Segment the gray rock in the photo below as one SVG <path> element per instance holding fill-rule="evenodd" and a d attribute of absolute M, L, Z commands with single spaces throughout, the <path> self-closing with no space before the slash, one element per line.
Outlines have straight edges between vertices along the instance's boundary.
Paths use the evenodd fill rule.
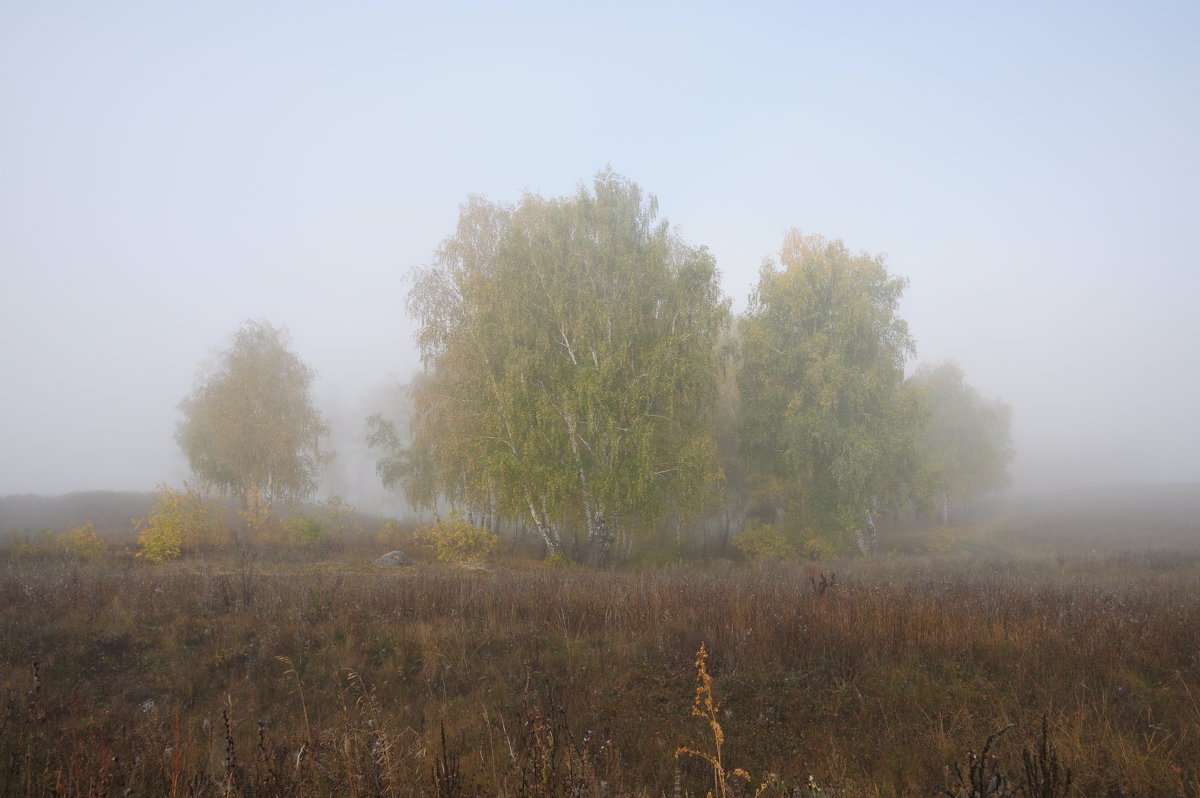
<path fill-rule="evenodd" d="M 397 550 L 389 553 L 377 559 L 373 564 L 377 566 L 395 567 L 400 566 L 413 566 L 414 562 L 411 557 L 401 551 Z"/>

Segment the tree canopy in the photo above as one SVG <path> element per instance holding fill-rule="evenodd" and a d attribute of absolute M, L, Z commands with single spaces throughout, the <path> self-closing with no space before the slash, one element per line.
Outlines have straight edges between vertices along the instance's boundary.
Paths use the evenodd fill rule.
<path fill-rule="evenodd" d="M 1011 409 L 1003 402 L 986 400 L 966 381 L 964 371 L 954 363 L 942 363 L 934 366 L 922 366 L 909 381 L 920 391 L 928 414 L 919 439 L 920 451 L 932 494 L 940 501 L 943 524 L 949 520 L 950 501 L 964 501 L 1005 487 L 1010 483 L 1007 467 L 1013 456 L 1010 429 Z"/>
<path fill-rule="evenodd" d="M 915 460 L 914 439 L 919 413 L 916 397 L 904 388 L 904 363 L 915 348 L 906 323 L 898 314 L 898 305 L 907 280 L 889 274 L 882 258 L 849 251 L 841 241 L 803 235 L 794 230 L 785 237 L 778 264 L 766 263 L 741 324 L 741 359 L 738 383 L 741 399 L 741 436 L 755 485 L 759 521 L 782 525 L 793 542 L 820 541 L 832 546 L 845 545 L 847 532 L 873 528 L 873 515 L 883 503 L 900 498 Z"/>
<path fill-rule="evenodd" d="M 235 334 L 231 348 L 222 354 L 218 364 L 179 405 L 184 417 L 175 435 L 193 471 L 202 481 L 246 503 L 252 501 L 272 502 L 305 499 L 314 492 L 324 457 L 320 443 L 328 430 L 310 395 L 315 372 L 290 351 L 288 335 L 264 321 L 246 321 Z"/>
<path fill-rule="evenodd" d="M 587 531 L 585 558 L 603 564 L 624 522 L 655 517 L 669 496 L 686 506 L 720 479 L 710 420 L 717 375 L 717 343 L 728 317 L 728 303 L 721 294 L 714 261 L 705 249 L 684 244 L 657 215 L 657 203 L 635 184 L 605 171 L 571 197 L 549 200 L 529 194 L 513 207 L 474 198 L 462 208 L 457 230 L 440 248 L 431 267 L 416 273 L 408 308 L 419 321 L 418 343 L 428 372 L 414 384 L 413 441 L 406 462 L 409 497 L 428 506 L 440 496 L 478 510 L 530 518 L 552 553 L 563 550 L 563 525 L 579 521 Z"/>
<path fill-rule="evenodd" d="M 850 250 L 840 241 L 788 232 L 777 262 L 765 262 L 745 313 L 732 320 L 708 250 L 688 244 L 657 218 L 657 202 L 633 183 L 606 170 L 568 197 L 549 199 L 530 193 L 511 205 L 471 197 L 428 268 L 414 270 L 406 307 L 418 323 L 417 339 L 425 370 L 410 383 L 407 435 L 381 414 L 368 419 L 370 444 L 383 452 L 377 468 L 386 486 L 403 488 L 412 505 L 431 509 L 448 504 L 474 518 L 520 520 L 536 529 L 551 555 L 562 553 L 603 564 L 617 543 L 657 528 L 659 547 L 672 527 L 676 551 L 682 544 L 682 521 L 711 525 L 745 532 L 738 547 L 770 556 L 822 555 L 877 548 L 875 521 L 881 513 L 969 497 L 1003 484 L 1010 451 L 1007 406 L 981 401 L 958 372 L 942 367 L 903 377 L 915 345 L 898 307 L 908 281 L 890 273 L 883 257 Z"/>

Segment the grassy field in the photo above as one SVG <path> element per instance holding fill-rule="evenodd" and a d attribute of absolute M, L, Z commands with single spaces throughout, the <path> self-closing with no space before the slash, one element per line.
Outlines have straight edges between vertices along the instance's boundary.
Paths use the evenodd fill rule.
<path fill-rule="evenodd" d="M 935 795 L 1200 795 L 1200 534 L 1187 511 L 1141 506 L 1136 539 L 1110 509 L 1028 510 L 943 529 L 896 529 L 883 542 L 893 554 L 875 561 L 749 564 L 720 561 L 596 572 L 507 557 L 489 572 L 420 560 L 416 568 L 372 569 L 380 546 L 350 541 L 317 555 L 290 550 L 246 549 L 155 566 L 116 552 L 93 561 L 7 548 L 0 570 L 0 795 L 699 795 L 719 793 L 816 796 Z M 697 653 L 703 643 L 712 692 L 698 695 Z M 716 715 L 702 716 L 706 697 L 720 706 Z"/>

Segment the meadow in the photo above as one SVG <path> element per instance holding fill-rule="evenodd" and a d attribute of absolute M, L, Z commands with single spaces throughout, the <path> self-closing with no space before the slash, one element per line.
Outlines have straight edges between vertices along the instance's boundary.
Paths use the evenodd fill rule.
<path fill-rule="evenodd" d="M 92 559 L 8 543 L 0 567 L 0 795 L 77 795 L 767 795 L 812 796 L 975 795 L 1200 795 L 1200 532 L 1190 511 L 1119 513 L 1086 503 L 1035 509 L 942 529 L 910 526 L 885 533 L 885 557 L 814 562 L 695 561 L 601 571 L 551 566 L 508 552 L 486 570 L 436 562 L 417 549 L 415 567 L 384 569 L 369 565 L 384 550 L 367 535 L 316 548 L 266 546 L 202 553 L 156 566 L 115 547 Z"/>

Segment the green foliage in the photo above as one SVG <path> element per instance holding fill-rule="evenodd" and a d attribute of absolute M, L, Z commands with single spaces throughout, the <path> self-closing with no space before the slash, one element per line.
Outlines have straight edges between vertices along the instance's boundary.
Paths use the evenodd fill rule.
<path fill-rule="evenodd" d="M 27 556 L 53 554 L 61 551 L 61 543 L 59 537 L 54 530 L 47 528 L 41 528 L 31 535 L 27 534 L 26 539 L 17 543 L 14 548 L 17 554 Z"/>
<path fill-rule="evenodd" d="M 764 523 L 754 523 L 734 539 L 733 544 L 749 559 L 787 560 L 792 559 L 825 560 L 848 554 L 850 550 L 845 536 L 830 532 L 816 533 Z"/>
<path fill-rule="evenodd" d="M 431 546 L 435 549 L 439 560 L 454 562 L 473 562 L 486 560 L 495 552 L 500 542 L 498 536 L 487 530 L 472 524 L 456 512 L 452 512 L 448 518 L 418 531 L 417 536 L 418 540 Z"/>
<path fill-rule="evenodd" d="M 182 548 L 179 537 L 174 534 L 172 530 L 159 527 L 151 527 L 141 531 L 139 538 L 139 546 L 138 557 L 156 563 L 160 563 L 179 558 Z"/>
<path fill-rule="evenodd" d="M 413 538 L 412 528 L 404 525 L 393 519 L 389 519 L 380 523 L 373 537 L 376 543 L 393 548 L 399 547 L 412 542 Z"/>
<path fill-rule="evenodd" d="M 851 253 L 842 242 L 802 236 L 794 230 L 786 237 L 780 257 L 782 268 L 767 262 L 739 328 L 742 338 L 739 384 L 742 447 L 760 500 L 771 500 L 757 510 L 766 520 L 782 513 L 788 535 L 808 529 L 808 536 L 839 538 L 860 527 L 867 511 L 901 500 L 908 489 L 916 463 L 914 439 L 921 414 L 916 395 L 904 389 L 903 366 L 914 346 L 906 324 L 897 313 L 906 280 L 889 275 L 882 258 Z"/>
<path fill-rule="evenodd" d="M 911 501 L 928 504 L 936 494 L 965 498 L 1003 483 L 1010 452 L 1007 408 L 966 397 L 975 414 L 944 411 L 954 401 L 934 401 L 937 386 L 924 379 L 904 380 L 905 364 L 916 348 L 898 308 L 908 281 L 890 274 L 882 257 L 850 251 L 841 241 L 789 232 L 777 260 L 764 265 L 747 310 L 731 327 L 713 259 L 704 248 L 687 246 L 657 216 L 657 203 L 636 185 L 606 171 L 572 196 L 551 200 L 532 194 L 509 206 L 474 197 L 462 207 L 456 232 L 443 242 L 431 267 L 415 272 L 408 311 L 419 320 L 418 342 L 426 371 L 411 384 L 412 416 L 408 434 L 381 414 L 368 419 L 370 445 L 381 453 L 377 468 L 386 487 L 402 487 L 412 504 L 432 509 L 444 501 L 485 517 L 531 520 L 551 556 L 564 552 L 563 531 L 583 530 L 582 558 L 600 565 L 621 538 L 620 551 L 648 551 L 640 545 L 664 519 L 694 520 L 723 513 L 777 527 L 768 540 L 761 529 L 744 537 L 750 556 L 826 556 L 876 548 L 874 519 Z"/>
<path fill-rule="evenodd" d="M 137 556 L 155 563 L 160 563 L 177 558 L 186 551 L 195 550 L 199 545 L 212 541 L 215 528 L 215 521 L 213 511 L 204 499 L 193 487 L 186 485 L 181 489 L 176 489 L 164 484 L 159 487 L 159 496 L 154 506 L 145 518 L 134 522 L 139 531 L 139 549 Z"/>
<path fill-rule="evenodd" d="M 825 560 L 848 554 L 849 550 L 844 536 L 822 535 L 809 538 L 803 542 L 800 548 L 800 558 L 814 560 Z"/>
<path fill-rule="evenodd" d="M 360 531 L 356 508 L 335 494 L 327 499 L 315 513 L 297 513 L 281 522 L 275 519 L 269 506 L 257 505 L 242 513 L 247 525 L 259 540 L 269 540 L 276 535 L 281 535 L 284 541 L 306 546 L 333 541 L 343 543 L 351 536 Z"/>
<path fill-rule="evenodd" d="M 563 551 L 559 550 L 546 557 L 545 563 L 550 566 L 561 568 L 571 567 L 572 564 Z"/>
<path fill-rule="evenodd" d="M 325 529 L 320 519 L 299 513 L 285 521 L 284 528 L 290 540 L 303 545 L 309 545 L 320 542 L 325 536 Z"/>
<path fill-rule="evenodd" d="M 768 559 L 783 560 L 795 558 L 797 554 L 796 548 L 784 533 L 776 526 L 771 524 L 754 523 L 734 539 L 734 546 L 750 559 Z"/>
<path fill-rule="evenodd" d="M 289 350 L 287 334 L 265 322 L 248 321 L 235 334 L 232 347 L 222 355 L 219 366 L 180 405 L 185 417 L 175 435 L 194 473 L 206 483 L 241 499 L 245 507 L 253 497 L 268 504 L 281 500 L 301 500 L 312 494 L 320 468 L 326 458 L 319 445 L 327 429 L 310 395 L 314 372 Z"/>
<path fill-rule="evenodd" d="M 658 206 L 635 185 L 606 171 L 570 198 L 551 200 L 527 194 L 515 208 L 473 199 L 462 208 L 457 232 L 440 247 L 433 268 L 417 272 L 408 305 L 420 324 L 418 341 L 427 373 L 413 383 L 414 409 L 411 447 L 397 451 L 395 431 L 379 421 L 373 428 L 374 440 L 396 454 L 380 464 L 385 481 L 402 480 L 413 502 L 432 507 L 440 496 L 477 511 L 531 519 L 552 554 L 563 550 L 560 529 L 567 520 L 581 519 L 587 531 L 587 557 L 594 563 L 605 561 L 624 519 L 653 520 L 673 497 L 680 506 L 699 508 L 720 479 L 712 425 L 719 336 L 729 316 L 713 259 L 705 249 L 687 246 L 656 220 Z"/>
<path fill-rule="evenodd" d="M 14 545 L 14 553 L 25 556 L 65 555 L 69 557 L 87 560 L 101 559 L 109 550 L 108 542 L 95 533 L 91 520 L 84 522 L 61 533 L 49 528 L 42 528 Z"/>
<path fill-rule="evenodd" d="M 922 366 L 909 381 L 918 393 L 928 416 L 919 437 L 919 448 L 926 479 L 926 500 L 965 500 L 1008 486 L 1010 479 L 1006 469 L 1013 456 L 1010 428 L 1011 409 L 1002 402 L 985 400 L 966 381 L 962 369 L 951 362 L 933 366 Z"/>
<path fill-rule="evenodd" d="M 335 536 L 343 538 L 360 532 L 357 508 L 337 495 L 332 495 L 327 498 L 322 507 L 323 525 Z"/>
<path fill-rule="evenodd" d="M 380 457 L 375 467 L 385 489 L 408 489 L 411 497 L 417 497 L 419 501 L 425 499 L 429 490 L 411 489 L 410 484 L 417 476 L 415 467 L 411 459 L 412 453 L 405 445 L 393 422 L 387 419 L 380 412 L 367 417 L 368 436 L 367 441 L 369 447 L 380 452 Z"/>

